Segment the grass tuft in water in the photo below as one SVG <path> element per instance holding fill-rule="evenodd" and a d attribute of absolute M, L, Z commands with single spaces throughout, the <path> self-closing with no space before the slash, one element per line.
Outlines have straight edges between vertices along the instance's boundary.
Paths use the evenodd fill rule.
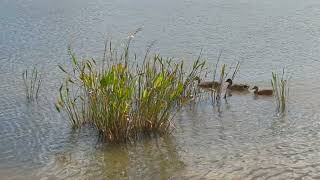
<path fill-rule="evenodd" d="M 23 71 L 22 76 L 25 89 L 25 91 L 26 97 L 28 101 L 32 101 L 38 98 L 40 88 L 42 81 L 41 75 L 40 74 L 36 67 L 33 67 L 31 71 L 27 69 Z"/>
<path fill-rule="evenodd" d="M 215 90 L 214 94 L 214 98 L 218 104 L 220 101 L 222 96 L 221 96 L 223 89 L 224 84 L 226 76 L 226 64 L 223 64 L 220 71 L 220 78 L 218 82 L 219 82 L 219 84 Z"/>
<path fill-rule="evenodd" d="M 277 107 L 277 111 L 282 114 L 285 113 L 286 109 L 287 109 L 287 105 L 289 93 L 288 82 L 284 77 L 285 72 L 283 68 L 283 70 L 282 75 L 280 79 L 278 75 L 279 74 L 272 72 L 272 78 L 271 82 L 274 93 L 274 95 L 276 102 Z"/>
<path fill-rule="evenodd" d="M 101 136 L 110 141 L 114 142 L 135 140 L 146 135 L 154 134 L 161 135 L 170 133 L 174 128 L 172 121 L 173 115 L 178 108 L 183 96 L 196 96 L 196 78 L 204 67 L 204 63 L 198 58 L 194 63 L 190 72 L 185 72 L 183 62 L 176 63 L 171 59 L 164 58 L 159 55 L 155 55 L 149 59 L 145 58 L 142 64 L 134 64 L 130 62 L 129 47 L 130 40 L 119 57 L 110 46 L 109 51 L 111 59 L 107 59 L 106 51 L 104 57 L 103 64 L 109 64 L 105 67 L 101 67 L 94 59 L 84 60 L 78 60 L 74 53 L 69 51 L 73 66 L 71 74 L 61 66 L 58 67 L 67 75 L 59 90 L 59 98 L 56 107 L 59 112 L 62 110 L 67 114 L 72 126 L 78 128 L 87 123 L 93 125 L 98 131 Z"/>

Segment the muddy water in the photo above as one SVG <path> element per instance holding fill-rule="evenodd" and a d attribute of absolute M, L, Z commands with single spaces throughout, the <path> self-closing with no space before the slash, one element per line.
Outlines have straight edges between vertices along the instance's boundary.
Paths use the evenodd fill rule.
<path fill-rule="evenodd" d="M 195 179 L 320 179 L 320 123 L 320 97 L 319 93 L 320 61 L 320 2 L 316 0 L 271 0 L 267 1 L 249 0 L 172 0 L 155 1 L 139 0 L 134 2 L 129 0 L 116 1 L 95 0 L 91 1 L 79 0 L 41 0 L 17 1 L 0 0 L 0 168 L 1 179 Z M 251 94 L 240 95 L 234 94 L 227 102 L 223 102 L 220 108 L 211 106 L 210 100 L 205 99 L 194 105 L 185 106 L 175 117 L 176 129 L 172 136 L 155 139 L 147 139 L 136 144 L 122 145 L 110 145 L 102 143 L 96 138 L 95 132 L 90 126 L 74 132 L 70 129 L 65 118 L 56 113 L 53 104 L 55 100 L 61 76 L 56 64 L 68 64 L 67 47 L 70 43 L 79 55 L 99 57 L 102 53 L 104 37 L 111 36 L 119 46 L 129 31 L 142 26 L 144 30 L 135 37 L 134 47 L 138 54 L 152 41 L 157 41 L 153 50 L 167 56 L 183 57 L 188 63 L 197 56 L 201 48 L 209 66 L 215 63 L 217 55 L 222 49 L 222 62 L 230 64 L 239 60 L 243 61 L 237 81 L 266 87 L 270 87 L 271 72 L 286 67 L 291 77 L 289 112 L 282 119 L 276 116 L 273 98 L 253 98 Z M 38 103 L 28 104 L 25 99 L 21 77 L 22 70 L 35 64 L 45 71 L 45 80 Z"/>

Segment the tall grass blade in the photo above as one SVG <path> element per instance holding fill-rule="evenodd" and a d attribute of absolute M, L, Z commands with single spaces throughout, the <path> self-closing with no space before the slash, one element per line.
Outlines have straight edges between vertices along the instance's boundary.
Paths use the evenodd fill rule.
<path fill-rule="evenodd" d="M 26 97 L 28 101 L 32 101 L 36 99 L 38 99 L 41 85 L 42 81 L 42 78 L 38 71 L 36 67 L 33 67 L 31 71 L 31 75 L 28 70 L 29 69 L 24 70 L 22 74 L 22 77 L 25 91 Z"/>

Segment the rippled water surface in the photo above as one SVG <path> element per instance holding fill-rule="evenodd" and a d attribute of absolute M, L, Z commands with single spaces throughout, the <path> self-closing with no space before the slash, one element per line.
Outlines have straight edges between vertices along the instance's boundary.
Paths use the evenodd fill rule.
<path fill-rule="evenodd" d="M 159 1 L 141 0 L 0 0 L 0 168 L 0 179 L 193 179 L 320 179 L 320 97 L 319 93 L 320 63 L 320 0 L 163 0 Z M 113 145 L 101 143 L 91 126 L 73 132 L 68 125 L 67 120 L 56 112 L 53 106 L 62 75 L 57 67 L 58 63 L 68 65 L 67 47 L 70 43 L 79 56 L 102 56 L 104 37 L 112 37 L 119 46 L 129 32 L 141 26 L 144 30 L 136 36 L 133 44 L 139 55 L 151 41 L 155 41 L 154 51 L 170 57 L 181 57 L 190 63 L 203 47 L 203 57 L 207 58 L 209 67 L 213 67 L 220 49 L 223 53 L 221 61 L 230 64 L 239 60 L 243 62 L 237 80 L 246 83 L 258 85 L 262 87 L 270 87 L 271 72 L 286 67 L 290 75 L 290 95 L 289 112 L 282 119 L 276 116 L 273 98 L 253 98 L 252 94 L 234 95 L 219 108 L 211 106 L 210 100 L 205 99 L 198 103 L 185 106 L 175 117 L 176 129 L 172 136 L 155 139 L 146 139 L 135 144 L 121 145 Z M 28 104 L 25 99 L 21 76 L 22 70 L 37 64 L 45 73 L 45 79 L 38 103 Z"/>

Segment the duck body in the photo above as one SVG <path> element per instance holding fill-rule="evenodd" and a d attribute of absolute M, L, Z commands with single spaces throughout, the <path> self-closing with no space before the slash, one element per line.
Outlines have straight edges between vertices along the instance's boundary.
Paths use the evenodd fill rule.
<path fill-rule="evenodd" d="M 231 91 L 236 91 L 241 92 L 250 90 L 249 89 L 249 85 L 243 84 L 234 84 L 232 80 L 233 79 L 227 79 L 226 82 L 230 84 L 228 84 L 228 89 Z"/>
<path fill-rule="evenodd" d="M 273 90 L 266 89 L 264 90 L 258 90 L 260 89 L 256 86 L 255 85 L 252 89 L 254 90 L 254 94 L 256 95 L 271 96 L 273 95 Z"/>
<path fill-rule="evenodd" d="M 227 84 L 228 82 L 227 88 L 231 91 L 237 91 L 241 92 L 243 91 L 247 91 L 249 90 L 249 86 L 245 84 L 233 84 L 233 81 L 231 79 L 227 79 L 226 82 Z M 220 86 L 220 82 L 214 81 L 206 81 L 202 82 L 199 82 L 198 85 L 199 87 L 204 88 L 211 88 L 216 89 Z"/>
<path fill-rule="evenodd" d="M 220 83 L 215 81 L 205 81 L 203 82 L 199 82 L 198 85 L 199 87 L 204 88 L 211 88 L 216 89 L 219 85 L 220 87 Z"/>
<path fill-rule="evenodd" d="M 241 91 L 239 92 L 244 91 L 248 91 L 249 90 L 249 86 L 245 84 L 234 84 L 232 85 L 228 88 L 232 91 Z"/>

